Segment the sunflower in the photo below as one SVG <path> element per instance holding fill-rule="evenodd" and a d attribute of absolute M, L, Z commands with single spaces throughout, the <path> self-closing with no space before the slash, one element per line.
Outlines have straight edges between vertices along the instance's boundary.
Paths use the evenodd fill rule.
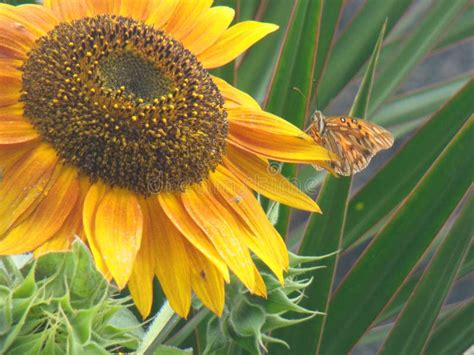
<path fill-rule="evenodd" d="M 315 202 L 270 168 L 268 160 L 296 163 L 323 163 L 332 157 L 303 132 L 286 121 L 263 110 L 253 98 L 207 72 L 233 60 L 256 42 L 277 29 L 276 25 L 250 21 L 230 25 L 235 12 L 229 7 L 211 7 L 213 0 L 46 0 L 44 5 L 26 5 L 15 7 L 0 3 L 0 165 L 2 176 L 0 187 L 0 255 L 33 252 L 37 255 L 69 249 L 75 237 L 79 237 L 88 245 L 100 271 L 120 288 L 127 286 L 143 317 L 149 314 L 152 302 L 152 282 L 156 275 L 170 304 L 179 315 L 187 317 L 193 292 L 213 313 L 221 314 L 224 306 L 224 287 L 231 271 L 254 294 L 266 297 L 265 285 L 253 261 L 254 255 L 262 260 L 281 282 L 289 263 L 286 247 L 254 196 L 256 192 L 281 203 L 307 211 L 320 212 Z"/>

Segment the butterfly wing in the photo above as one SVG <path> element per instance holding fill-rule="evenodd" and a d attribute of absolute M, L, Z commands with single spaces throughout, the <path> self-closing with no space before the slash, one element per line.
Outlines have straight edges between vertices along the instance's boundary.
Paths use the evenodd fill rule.
<path fill-rule="evenodd" d="M 364 169 L 369 163 L 373 156 L 381 150 L 390 148 L 393 144 L 394 140 L 390 132 L 379 126 L 370 122 L 349 117 L 331 117 L 325 118 L 325 126 L 323 132 L 319 132 L 319 143 L 339 156 L 339 161 L 330 162 L 330 165 L 336 173 L 347 176 L 351 175 Z"/>

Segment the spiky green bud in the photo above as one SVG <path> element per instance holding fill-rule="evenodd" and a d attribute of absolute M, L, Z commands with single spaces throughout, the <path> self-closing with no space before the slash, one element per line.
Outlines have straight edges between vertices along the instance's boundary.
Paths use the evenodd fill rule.
<path fill-rule="evenodd" d="M 241 348 L 253 354 L 262 354 L 269 343 L 277 343 L 287 346 L 286 342 L 268 335 L 274 330 L 303 322 L 322 313 L 303 308 L 298 304 L 304 296 L 304 290 L 313 280 L 301 277 L 304 273 L 318 269 L 318 266 L 304 267 L 302 265 L 310 262 L 314 262 L 333 255 L 333 254 L 320 257 L 302 257 L 290 254 L 290 268 L 285 278 L 285 283 L 283 287 L 274 276 L 265 271 L 261 272 L 266 284 L 268 297 L 265 299 L 251 295 L 237 282 L 232 282 L 227 291 L 227 299 L 225 311 L 221 318 L 214 317 L 208 324 L 207 333 L 207 341 L 204 355 L 210 355 L 228 353 L 229 349 Z M 297 319 L 284 317 L 293 312 L 301 315 Z"/>
<path fill-rule="evenodd" d="M 117 292 L 96 269 L 89 253 L 82 242 L 76 240 L 71 252 L 51 253 L 29 262 L 20 270 L 6 260 L 2 260 L 5 267 L 0 267 L 0 353 L 18 354 L 22 353 L 63 354 L 109 354 L 112 350 L 123 349 L 132 350 L 136 348 L 142 331 L 139 323 L 128 309 L 128 299 L 114 297 Z"/>

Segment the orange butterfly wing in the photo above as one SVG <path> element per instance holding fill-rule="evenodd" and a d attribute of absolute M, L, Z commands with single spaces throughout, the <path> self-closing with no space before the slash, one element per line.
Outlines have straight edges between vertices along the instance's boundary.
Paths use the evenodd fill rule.
<path fill-rule="evenodd" d="M 373 156 L 381 150 L 390 148 L 393 144 L 394 140 L 392 134 L 382 127 L 370 122 L 349 117 L 338 117 L 330 116 L 324 118 L 324 126 L 320 133 L 314 124 L 311 128 L 310 133 L 315 140 L 324 147 L 334 153 L 339 157 L 339 161 L 331 161 L 328 166 L 338 174 L 346 176 L 352 175 L 364 169 L 369 163 Z"/>

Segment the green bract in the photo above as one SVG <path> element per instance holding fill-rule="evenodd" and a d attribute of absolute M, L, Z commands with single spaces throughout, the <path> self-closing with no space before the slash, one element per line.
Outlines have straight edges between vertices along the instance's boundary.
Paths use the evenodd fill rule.
<path fill-rule="evenodd" d="M 244 349 L 252 354 L 263 354 L 268 344 L 279 344 L 288 349 L 288 344 L 283 340 L 272 336 L 271 333 L 277 329 L 290 327 L 322 314 L 316 311 L 312 311 L 298 305 L 305 296 L 304 289 L 312 283 L 312 278 L 302 278 L 302 275 L 320 269 L 320 267 L 302 267 L 303 264 L 323 259 L 332 255 L 321 257 L 301 257 L 294 255 L 290 255 L 290 268 L 283 286 L 270 274 L 263 271 L 262 275 L 268 288 L 268 298 L 264 299 L 251 295 L 238 283 L 232 283 L 228 290 L 226 308 L 221 318 L 213 317 L 207 325 L 207 343 L 203 354 L 208 355 L 225 353 L 226 349 L 239 348 Z"/>
<path fill-rule="evenodd" d="M 128 309 L 129 298 L 114 298 L 118 293 L 95 268 L 91 256 L 82 242 L 76 241 L 71 252 L 48 254 L 26 264 L 22 269 L 12 273 L 16 266 L 4 257 L 2 261 L 6 268 L 0 268 L 0 353 L 17 354 L 33 354 L 37 353 L 52 354 L 106 354 L 115 349 L 135 349 L 142 332 L 140 323 Z"/>

